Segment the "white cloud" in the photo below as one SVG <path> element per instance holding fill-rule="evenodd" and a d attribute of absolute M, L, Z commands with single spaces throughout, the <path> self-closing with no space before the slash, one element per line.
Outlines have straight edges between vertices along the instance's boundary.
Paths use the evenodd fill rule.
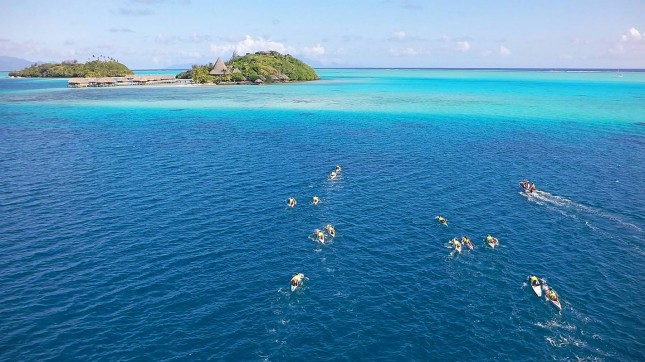
<path fill-rule="evenodd" d="M 467 52 L 469 51 L 471 47 L 468 41 L 458 41 L 455 43 L 458 50 L 462 52 Z"/>
<path fill-rule="evenodd" d="M 209 47 L 211 52 L 211 53 L 221 55 L 231 53 L 235 50 L 236 46 L 233 44 L 229 44 L 221 45 L 213 44 L 211 43 Z M 243 55 L 245 54 L 241 54 L 239 55 Z"/>
<path fill-rule="evenodd" d="M 405 38 L 406 34 L 404 31 L 396 31 L 398 32 L 394 32 L 393 37 L 394 35 L 394 39 L 399 40 L 403 40 Z"/>
<path fill-rule="evenodd" d="M 243 54 L 260 51 L 268 51 L 272 50 L 277 51 L 284 54 L 288 52 L 287 47 L 283 43 L 277 42 L 262 38 L 263 37 L 254 38 L 248 35 L 246 35 L 244 40 L 243 40 L 237 44 L 235 49 L 239 54 Z"/>
<path fill-rule="evenodd" d="M 293 51 L 294 49 L 285 45 L 285 44 L 260 37 L 255 38 L 247 34 L 244 39 L 234 44 L 228 44 L 220 45 L 210 43 L 210 49 L 212 53 L 219 54 L 227 53 L 235 51 L 240 55 L 244 55 L 247 53 L 254 53 L 258 51 L 271 51 L 269 50 L 277 51 L 283 54 L 286 54 Z"/>
<path fill-rule="evenodd" d="M 471 51 L 471 45 L 469 41 L 470 37 L 455 37 L 448 35 L 443 35 L 436 40 L 439 42 L 441 48 L 446 52 L 452 52 L 455 50 L 465 53 Z"/>
<path fill-rule="evenodd" d="M 154 11 L 147 9 L 138 9 L 124 8 L 120 8 L 116 11 L 112 10 L 111 13 L 114 14 L 124 16 L 147 16 L 155 14 Z"/>
<path fill-rule="evenodd" d="M 177 36 L 173 35 L 167 35 L 159 33 L 155 36 L 154 41 L 159 44 L 164 44 L 166 45 L 175 43 L 179 40 Z"/>
<path fill-rule="evenodd" d="M 194 43 L 198 43 L 211 41 L 211 37 L 209 35 L 205 35 L 199 34 L 193 32 L 188 35 L 188 40 Z"/>
<path fill-rule="evenodd" d="M 415 2 L 414 2 L 406 0 L 400 2 L 400 6 L 405 9 L 412 10 L 422 10 L 423 8 L 423 6 Z"/>
<path fill-rule="evenodd" d="M 79 57 L 87 56 L 90 52 L 65 41 L 64 46 L 54 48 L 42 46 L 41 44 L 32 41 L 20 42 L 15 42 L 4 38 L 0 40 L 0 54 L 5 54 L 26 59 L 33 61 L 60 62 L 58 61 L 69 59 L 70 56 Z M 95 46 L 92 51 L 96 51 L 97 46 Z"/>
<path fill-rule="evenodd" d="M 609 51 L 610 53 L 615 54 L 624 54 L 625 52 L 625 48 L 623 44 L 615 44 L 614 47 L 610 48 Z"/>
<path fill-rule="evenodd" d="M 510 55 L 511 53 L 511 51 L 507 48 L 502 45 L 500 45 L 499 49 L 499 53 L 500 55 L 505 57 Z"/>
<path fill-rule="evenodd" d="M 633 27 L 629 30 L 630 35 L 637 40 L 640 40 L 642 36 L 641 37 L 641 33 L 638 30 Z"/>
<path fill-rule="evenodd" d="M 109 31 L 113 33 L 131 33 L 135 32 L 131 29 L 127 28 L 110 28 Z"/>
<path fill-rule="evenodd" d="M 640 57 L 645 56 L 645 37 L 641 32 L 632 26 L 626 33 L 622 34 L 617 42 L 609 49 L 609 53 L 616 55 L 634 56 L 638 56 Z"/>
<path fill-rule="evenodd" d="M 627 32 L 627 33 L 622 35 L 621 37 L 621 41 L 625 42 L 632 41 L 636 42 L 640 41 L 643 37 L 642 35 L 636 28 L 632 27 Z"/>
<path fill-rule="evenodd" d="M 317 46 L 311 47 L 307 47 L 303 48 L 303 54 L 309 57 L 317 57 L 322 55 L 325 54 L 325 48 L 319 44 L 315 45 Z"/>
<path fill-rule="evenodd" d="M 423 49 L 417 49 L 409 47 L 405 47 L 407 48 L 399 49 L 389 48 L 388 53 L 392 56 L 398 57 L 402 56 L 407 57 L 413 57 L 419 55 L 423 53 Z"/>
<path fill-rule="evenodd" d="M 187 58 L 198 59 L 202 58 L 202 54 L 200 52 L 192 51 L 186 51 L 180 50 L 178 53 L 179 56 L 183 58 Z"/>

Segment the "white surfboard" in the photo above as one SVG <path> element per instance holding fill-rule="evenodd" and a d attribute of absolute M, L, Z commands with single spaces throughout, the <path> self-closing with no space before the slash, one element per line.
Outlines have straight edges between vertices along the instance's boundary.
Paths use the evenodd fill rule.
<path fill-rule="evenodd" d="M 297 290 L 298 288 L 302 286 L 302 283 L 304 278 L 304 274 L 300 273 L 299 273 L 292 277 L 292 281 L 295 280 L 296 280 L 296 284 L 290 284 L 291 291 L 293 292 Z"/>
<path fill-rule="evenodd" d="M 556 301 L 546 298 L 560 311 L 562 309 L 561 304 L 559 300 L 554 300 Z"/>

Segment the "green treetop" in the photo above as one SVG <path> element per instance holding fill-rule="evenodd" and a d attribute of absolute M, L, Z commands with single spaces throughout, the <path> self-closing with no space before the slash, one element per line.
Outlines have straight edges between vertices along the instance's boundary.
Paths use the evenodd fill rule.
<path fill-rule="evenodd" d="M 20 71 L 10 72 L 8 76 L 27 77 L 65 78 L 80 77 L 115 77 L 133 74 L 133 72 L 124 65 L 113 59 L 103 60 L 98 59 L 80 65 L 76 60 L 67 61 L 57 64 L 35 64 Z"/>

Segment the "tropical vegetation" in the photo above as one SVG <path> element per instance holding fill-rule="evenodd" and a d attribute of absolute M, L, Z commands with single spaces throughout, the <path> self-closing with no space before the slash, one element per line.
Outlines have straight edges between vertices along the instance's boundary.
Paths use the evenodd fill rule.
<path fill-rule="evenodd" d="M 75 60 L 70 60 L 55 64 L 51 63 L 41 64 L 34 64 L 22 70 L 9 73 L 9 76 L 22 77 L 36 77 L 59 78 L 84 77 L 116 77 L 128 75 L 133 73 L 130 69 L 116 60 L 111 58 L 105 58 L 103 59 L 98 59 L 84 63 L 79 63 Z"/>
<path fill-rule="evenodd" d="M 290 81 L 307 81 L 319 79 L 318 75 L 310 66 L 288 54 L 284 55 L 275 51 L 263 51 L 252 54 L 249 53 L 243 56 L 239 56 L 234 52 L 232 57 L 225 63 L 227 70 L 224 74 L 218 75 L 210 75 L 210 71 L 214 68 L 214 64 L 210 63 L 206 65 L 193 65 L 192 69 L 188 70 L 177 75 L 176 78 L 183 79 L 191 79 L 196 83 L 242 82 L 247 81 L 254 82 L 258 80 L 267 83 Z"/>

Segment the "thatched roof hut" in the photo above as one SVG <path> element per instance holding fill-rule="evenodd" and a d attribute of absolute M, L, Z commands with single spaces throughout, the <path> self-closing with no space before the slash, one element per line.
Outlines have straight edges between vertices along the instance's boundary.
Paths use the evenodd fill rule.
<path fill-rule="evenodd" d="M 116 82 L 113 78 L 107 77 L 104 77 L 96 79 L 96 82 L 97 86 L 111 86 L 116 84 Z"/>
<path fill-rule="evenodd" d="M 227 68 L 224 62 L 218 57 L 213 68 L 210 72 L 209 74 L 212 75 L 224 75 L 228 73 Z"/>
<path fill-rule="evenodd" d="M 73 88 L 82 87 L 87 87 L 89 84 L 89 80 L 86 78 L 70 78 L 68 81 L 68 87 L 75 87 Z"/>
<path fill-rule="evenodd" d="M 143 75 L 134 75 L 131 80 L 133 84 L 138 85 L 145 85 L 149 81 L 147 76 Z"/>

